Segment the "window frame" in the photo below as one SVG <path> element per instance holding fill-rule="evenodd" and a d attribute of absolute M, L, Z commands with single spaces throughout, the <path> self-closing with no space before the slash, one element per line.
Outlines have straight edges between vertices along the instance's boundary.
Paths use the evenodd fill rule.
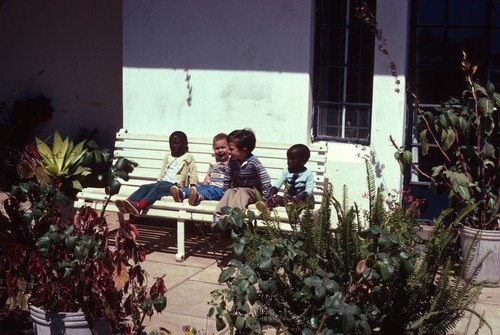
<path fill-rule="evenodd" d="M 356 20 L 354 10 L 355 0 L 336 0 L 334 4 L 331 0 L 316 0 L 314 64 L 313 83 L 313 105 L 312 109 L 313 121 L 313 140 L 323 140 L 355 143 L 368 145 L 371 139 L 372 99 L 374 69 L 375 37 L 370 27 L 363 22 Z M 345 10 L 344 14 L 335 15 L 339 22 L 320 22 L 325 14 L 320 12 L 323 8 L 327 14 L 333 8 L 321 6 L 336 6 Z M 330 37 L 329 33 L 342 30 L 345 34 L 341 36 Z M 376 6 L 376 0 L 370 0 L 370 10 L 374 13 Z M 340 47 L 330 42 L 336 39 L 342 41 L 344 45 Z M 363 43 L 367 39 L 369 35 L 370 46 L 369 51 Z M 367 63 L 351 61 L 355 59 L 360 60 L 368 59 Z M 328 78 L 329 70 L 336 74 Z M 337 95 L 337 99 L 331 99 L 332 95 Z M 324 58 L 324 54 L 331 56 Z M 341 60 L 333 61 L 329 58 Z M 335 78 L 342 79 L 336 82 Z M 328 99 L 323 98 L 328 95 Z"/>

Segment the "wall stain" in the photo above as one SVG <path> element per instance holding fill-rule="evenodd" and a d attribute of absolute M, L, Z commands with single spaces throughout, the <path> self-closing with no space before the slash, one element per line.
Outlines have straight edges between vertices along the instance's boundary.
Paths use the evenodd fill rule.
<path fill-rule="evenodd" d="M 191 78 L 191 76 L 189 72 L 190 68 L 186 68 L 185 67 L 184 72 L 186 72 L 185 80 L 187 84 L 188 96 L 186 100 L 188 106 L 191 106 L 192 104 L 192 85 L 190 80 Z"/>

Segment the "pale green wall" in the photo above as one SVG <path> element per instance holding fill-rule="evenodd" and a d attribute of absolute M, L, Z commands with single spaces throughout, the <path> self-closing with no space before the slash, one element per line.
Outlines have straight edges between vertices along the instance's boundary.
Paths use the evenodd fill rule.
<path fill-rule="evenodd" d="M 250 0 L 186 1 L 129 1 L 124 1 L 124 49 L 123 56 L 124 126 L 132 131 L 167 134 L 178 129 L 194 137 L 209 137 L 218 132 L 247 127 L 254 129 L 258 140 L 269 142 L 308 143 L 311 133 L 311 111 L 312 103 L 310 90 L 312 77 L 314 4 L 312 0 L 289 0 L 259 1 Z M 348 185 L 350 198 L 366 208 L 366 200 L 362 197 L 366 190 L 365 157 L 371 161 L 378 177 L 376 185 L 390 191 L 399 188 L 401 179 L 398 165 L 393 156 L 394 151 L 388 139 L 390 134 L 402 145 L 405 102 L 404 74 L 406 70 L 407 2 L 395 0 L 378 1 L 377 20 L 384 33 L 390 55 L 376 53 L 372 121 L 372 144 L 368 146 L 331 142 L 328 163 L 329 178 L 334 185 L 335 192 L 339 197 L 344 184 Z M 390 62 L 396 63 L 401 92 L 394 93 L 394 80 L 390 72 Z"/>

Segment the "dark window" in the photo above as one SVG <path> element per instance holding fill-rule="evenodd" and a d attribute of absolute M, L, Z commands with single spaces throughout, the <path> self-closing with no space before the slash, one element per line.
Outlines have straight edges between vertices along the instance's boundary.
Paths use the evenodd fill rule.
<path fill-rule="evenodd" d="M 484 86 L 488 80 L 493 83 L 497 89 L 500 88 L 500 1 L 496 0 L 411 0 L 411 18 L 409 64 L 409 89 L 419 97 L 420 106 L 426 108 L 434 108 L 451 96 L 460 98 L 462 91 L 466 88 L 460 62 L 463 50 L 467 53 L 469 62 L 474 65 L 478 65 L 477 78 Z M 429 173 L 432 166 L 439 164 L 441 156 L 436 149 L 431 147 L 428 155 L 423 156 L 417 142 L 418 135 L 414 128 L 415 117 L 412 108 L 408 108 L 410 113 L 406 146 L 412 148 L 415 163 Z M 424 192 L 428 198 L 434 195 L 427 191 L 428 181 L 422 176 L 407 171 L 405 178 L 405 184 L 411 186 L 415 195 Z M 438 204 L 442 206 L 447 204 L 446 194 L 427 202 L 433 205 Z M 431 207 L 426 216 L 430 218 L 435 217 L 440 211 L 439 205 L 433 211 Z"/>
<path fill-rule="evenodd" d="M 372 98 L 374 37 L 370 27 L 355 17 L 354 5 L 355 1 L 345 0 L 316 0 L 316 7 L 314 79 L 313 89 L 314 105 L 314 135 L 316 139 L 345 141 L 368 144 L 370 139 L 371 108 Z M 371 12 L 375 14 L 375 0 L 367 1 Z"/>
<path fill-rule="evenodd" d="M 410 88 L 424 104 L 438 104 L 451 96 L 459 96 L 464 88 L 464 82 L 460 62 L 462 55 L 462 49 L 466 52 L 471 63 L 479 66 L 478 77 L 482 84 L 491 81 L 496 87 L 500 87 L 499 75 L 500 71 L 500 2 L 496 0 L 412 0 L 412 13 L 409 65 Z"/>

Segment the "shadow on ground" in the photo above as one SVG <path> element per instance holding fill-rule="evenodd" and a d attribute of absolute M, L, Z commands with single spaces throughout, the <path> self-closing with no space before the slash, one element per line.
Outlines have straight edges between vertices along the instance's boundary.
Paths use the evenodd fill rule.
<path fill-rule="evenodd" d="M 227 237 L 222 237 L 213 234 L 209 225 L 192 222 L 186 222 L 185 231 L 185 245 L 186 259 L 192 256 L 217 260 L 225 264 L 231 257 L 231 240 Z M 148 249 L 149 253 L 156 252 L 171 254 L 177 254 L 177 223 L 172 220 L 136 217 L 130 220 L 137 226 L 139 233 L 139 242 L 145 245 Z M 110 237 L 114 240 L 114 235 Z"/>

